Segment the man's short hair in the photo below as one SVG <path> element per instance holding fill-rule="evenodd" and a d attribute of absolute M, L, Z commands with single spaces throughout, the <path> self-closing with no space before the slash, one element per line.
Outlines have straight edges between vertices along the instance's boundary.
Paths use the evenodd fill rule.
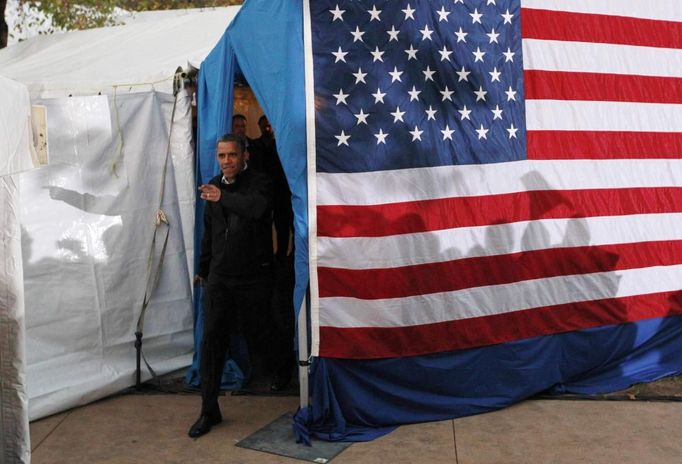
<path fill-rule="evenodd" d="M 240 153 L 244 153 L 246 148 L 245 147 L 246 145 L 244 137 L 239 136 L 231 133 L 227 133 L 220 137 L 217 142 L 216 145 L 222 142 L 232 142 L 236 143 L 239 149 Z"/>
<path fill-rule="evenodd" d="M 262 115 L 259 119 L 258 122 L 259 126 L 263 121 L 267 121 L 267 119 L 268 119 L 266 115 Z"/>
<path fill-rule="evenodd" d="M 247 121 L 247 117 L 242 114 L 234 114 L 232 118 L 232 120 L 233 124 L 235 120 L 242 120 Z"/>

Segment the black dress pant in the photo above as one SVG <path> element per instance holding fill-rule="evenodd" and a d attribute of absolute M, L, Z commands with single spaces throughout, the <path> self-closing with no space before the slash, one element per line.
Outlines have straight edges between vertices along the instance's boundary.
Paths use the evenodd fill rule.
<path fill-rule="evenodd" d="M 231 334 L 242 333 L 248 342 L 254 339 L 262 324 L 261 320 L 267 311 L 271 295 L 271 285 L 269 276 L 264 273 L 263 275 L 245 279 L 224 279 L 210 278 L 204 294 L 204 329 L 201 350 L 200 370 L 202 397 L 202 412 L 206 414 L 218 411 L 218 398 L 224 365 Z"/>

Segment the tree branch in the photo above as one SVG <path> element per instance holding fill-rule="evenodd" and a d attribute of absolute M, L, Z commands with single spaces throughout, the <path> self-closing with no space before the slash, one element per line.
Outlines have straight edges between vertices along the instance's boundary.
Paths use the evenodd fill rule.
<path fill-rule="evenodd" d="M 6 0 L 0 0 L 0 49 L 5 48 L 8 43 L 8 26 L 5 19 Z"/>

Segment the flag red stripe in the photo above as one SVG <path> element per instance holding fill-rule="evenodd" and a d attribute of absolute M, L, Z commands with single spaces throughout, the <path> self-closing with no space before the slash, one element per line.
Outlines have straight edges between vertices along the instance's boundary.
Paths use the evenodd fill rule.
<path fill-rule="evenodd" d="M 658 241 L 598 246 L 549 249 L 502 255 L 466 258 L 445 262 L 432 263 L 394 268 L 368 269 L 344 269 L 324 267 L 318 268 L 320 297 L 352 297 L 362 299 L 386 299 L 453 291 L 474 287 L 505 284 L 520 281 L 567 275 L 583 274 L 648 267 L 673 265 L 682 263 L 682 241 Z"/>
<path fill-rule="evenodd" d="M 607 131 L 527 131 L 527 153 L 528 159 L 542 160 L 559 159 L 629 159 L 682 158 L 682 132 L 629 132 Z"/>
<path fill-rule="evenodd" d="M 524 88 L 526 99 L 574 100 L 655 103 L 682 103 L 682 78 L 674 77 L 663 77 L 594 73 L 586 73 L 532 70 L 524 70 Z"/>
<path fill-rule="evenodd" d="M 677 187 L 661 188 L 644 188 L 530 191 L 496 195 L 450 198 L 375 205 L 317 205 L 318 236 L 337 237 L 374 237 L 467 227 L 545 219 L 682 212 L 682 188 Z"/>
<path fill-rule="evenodd" d="M 320 356 L 340 358 L 364 359 L 419 355 L 502 343 L 537 336 L 554 334 L 612 324 L 616 324 L 666 316 L 682 314 L 682 290 L 610 299 L 566 304 L 532 309 L 490 316 L 458 320 L 432 324 L 391 328 L 340 328 L 324 326 L 320 327 Z"/>
<path fill-rule="evenodd" d="M 677 49 L 682 48 L 682 22 L 678 22 L 605 15 L 522 8 L 521 13 L 521 20 L 522 38 L 527 39 L 535 39 L 616 44 Z"/>

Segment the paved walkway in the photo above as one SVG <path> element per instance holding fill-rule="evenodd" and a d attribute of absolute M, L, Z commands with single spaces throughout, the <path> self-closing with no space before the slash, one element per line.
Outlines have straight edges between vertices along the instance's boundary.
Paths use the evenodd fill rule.
<path fill-rule="evenodd" d="M 373 442 L 353 444 L 330 462 L 334 464 L 360 463 L 365 464 L 384 463 L 531 464 L 535 463 L 648 464 L 682 462 L 682 402 L 529 400 L 501 411 L 453 420 L 405 426 Z M 187 429 L 196 417 L 199 406 L 199 397 L 188 395 L 125 395 L 108 399 L 31 423 L 31 435 L 34 464 L 87 463 L 176 463 L 180 464 L 221 463 L 299 463 L 304 462 L 233 446 L 238 442 L 283 414 L 296 409 L 298 401 L 295 397 L 228 396 L 219 398 L 226 420 L 207 435 L 195 441 L 186 436 Z"/>

